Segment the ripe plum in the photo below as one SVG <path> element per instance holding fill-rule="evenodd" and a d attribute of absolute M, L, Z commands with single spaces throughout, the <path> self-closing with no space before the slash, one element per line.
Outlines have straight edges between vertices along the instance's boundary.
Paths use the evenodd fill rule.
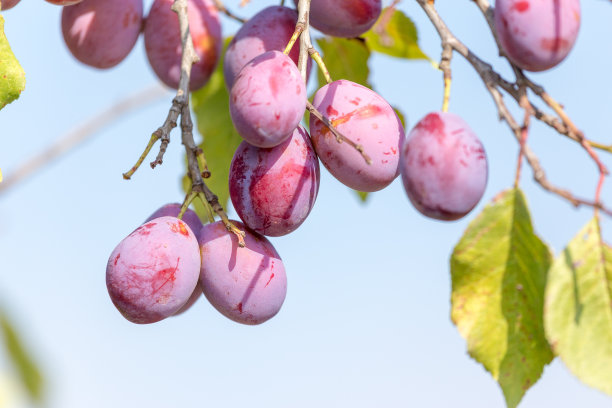
<path fill-rule="evenodd" d="M 213 306 L 221 313 L 233 321 L 249 325 L 261 324 L 276 315 L 284 302 L 287 286 L 286 273 L 280 257 L 270 242 L 265 237 L 245 229 L 245 248 L 239 248 L 237 237 L 226 229 L 221 221 L 203 226 L 199 240 L 202 260 L 200 280 L 204 294 Z M 232 221 L 237 227 L 244 228 L 243 224 Z"/>
<path fill-rule="evenodd" d="M 241 70 L 230 92 L 230 111 L 232 120 L 239 134 L 250 144 L 260 147 L 274 147 L 286 140 L 296 128 L 303 117 L 307 98 L 305 85 L 296 66 L 290 58 L 279 51 L 269 51 L 254 58 Z"/>
<path fill-rule="evenodd" d="M 174 217 L 161 217 L 144 224 L 119 243 L 109 257 L 106 272 L 107 287 L 112 301 L 126 319 L 138 324 L 154 323 L 172 315 L 182 308 L 193 293 L 198 281 L 201 262 L 197 239 L 189 227 L 182 221 Z"/>
<path fill-rule="evenodd" d="M 530 71 L 541 71 L 549 69 L 557 65 L 569 54 L 576 40 L 580 26 L 581 16 L 579 0 L 496 0 L 495 17 L 495 26 L 499 40 L 506 54 L 517 66 Z"/>
<path fill-rule="evenodd" d="M 473 209 L 483 196 L 486 187 L 488 171 L 486 154 L 480 140 L 460 117 L 451 113 L 434 112 L 427 115 L 409 133 L 402 148 L 401 161 L 401 170 L 404 187 L 413 205 L 423 214 L 432 218 L 449 221 L 461 218 Z"/>
<path fill-rule="evenodd" d="M 232 160 L 229 179 L 231 200 L 238 214 L 245 224 L 258 233 L 270 236 L 281 236 L 292 232 L 303 223 L 314 205 L 318 192 L 320 176 L 319 163 L 307 132 L 302 126 L 298 126 L 290 138 L 274 148 L 259 148 L 244 142 L 239 146 Z"/>
<path fill-rule="evenodd" d="M 88 0 L 62 9 L 61 23 L 63 36 L 67 47 L 75 58 L 84 64 L 101 69 L 113 67 L 121 62 L 130 53 L 138 38 L 143 20 L 143 0 Z"/>
<path fill-rule="evenodd" d="M 318 90 L 312 103 L 342 134 L 354 142 L 363 146 L 364 151 L 373 161 L 369 166 L 361 154 L 347 143 L 339 143 L 329 128 L 312 114 L 310 117 L 310 127 L 313 144 L 320 159 L 333 176 L 347 186 L 360 191 L 371 192 L 379 190 L 390 184 L 399 175 L 399 150 L 404 137 L 404 129 L 395 111 L 383 98 L 368 88 L 347 80 L 338 80 L 327 85 Z"/>

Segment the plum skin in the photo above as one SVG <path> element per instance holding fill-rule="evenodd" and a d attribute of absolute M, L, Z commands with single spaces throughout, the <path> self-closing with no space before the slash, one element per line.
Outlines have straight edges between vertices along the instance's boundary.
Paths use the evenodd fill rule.
<path fill-rule="evenodd" d="M 62 9 L 61 23 L 63 36 L 66 44 L 73 56 L 82 63 L 100 69 L 110 68 L 117 65 L 126 58 L 133 48 L 139 36 L 143 15 L 143 0 L 88 0 Z"/>
<path fill-rule="evenodd" d="M 310 11 L 310 22 L 312 26 L 325 34 L 337 37 L 357 37 L 363 34 L 371 28 L 376 22 L 382 10 L 382 4 L 381 0 L 312 0 Z M 293 0 L 297 7 L 298 0 Z"/>
<path fill-rule="evenodd" d="M 203 226 L 199 240 L 202 261 L 200 280 L 203 292 L 211 304 L 222 314 L 233 321 L 247 325 L 257 325 L 265 322 L 278 313 L 285 299 L 287 287 L 287 280 L 283 263 L 273 246 L 266 238 L 245 228 L 241 222 L 230 221 L 245 232 L 245 247 L 240 249 L 236 235 L 228 231 L 223 223 L 220 221 Z"/>
<path fill-rule="evenodd" d="M 146 223 L 156 218 L 167 216 L 177 217 L 183 204 L 177 203 L 170 203 L 161 207 L 148 217 L 145 221 Z M 198 215 L 192 210 L 188 208 L 182 218 L 182 219 L 190 228 L 196 237 L 198 237 L 203 224 L 202 223 Z"/>
<path fill-rule="evenodd" d="M 457 220 L 471 211 L 482 198 L 487 184 L 488 168 L 486 154 L 481 142 L 462 118 L 452 113 L 434 112 L 424 117 L 409 133 L 402 148 L 401 161 L 401 171 L 404 188 L 410 200 L 417 210 L 427 217 L 445 221 Z"/>
<path fill-rule="evenodd" d="M 5 0 L 1 1 L 1 6 L 0 10 L 4 11 L 12 8 L 20 2 L 20 0 Z"/>
<path fill-rule="evenodd" d="M 320 178 L 320 169 L 317 157 L 307 132 L 302 126 L 298 126 L 290 138 L 274 148 L 265 149 L 256 147 L 244 142 L 239 146 L 232 160 L 230 171 L 230 196 L 235 209 L 242 220 L 248 227 L 261 234 L 271 236 L 282 236 L 294 231 L 304 222 L 314 205 L 318 193 Z"/>
<path fill-rule="evenodd" d="M 163 83 L 171 88 L 178 89 L 181 71 L 181 43 L 178 16 L 171 10 L 172 0 L 155 0 L 145 22 L 144 33 L 145 48 L 149 64 L 157 76 Z M 222 42 L 221 26 L 217 10 L 211 0 L 188 0 L 188 12 L 189 24 L 195 51 L 200 60 L 192 65 L 189 88 L 193 91 L 198 89 L 206 84 L 218 63 L 222 52 Z"/>
<path fill-rule="evenodd" d="M 339 143 L 328 127 L 312 115 L 310 117 L 310 127 L 313 144 L 321 161 L 334 177 L 344 184 L 356 190 L 370 192 L 381 190 L 390 184 L 399 174 L 399 153 L 401 144 L 405 136 L 402 124 L 392 107 L 380 96 L 368 88 L 347 80 L 337 80 L 318 90 L 312 103 L 324 116 L 328 118 L 338 131 L 352 141 L 363 146 L 363 150 L 373 162 L 369 165 L 360 153 L 347 143 Z"/>
<path fill-rule="evenodd" d="M 171 203 L 163 206 L 154 212 L 150 217 L 145 220 L 146 223 L 160 217 L 167 216 L 177 217 L 183 204 L 177 203 Z M 182 219 L 188 226 L 194 234 L 196 238 L 199 237 L 200 231 L 203 225 L 198 215 L 192 209 L 187 209 Z M 192 307 L 203 294 L 200 286 L 198 284 L 189 299 L 174 315 L 178 315 L 183 313 Z"/>
<path fill-rule="evenodd" d="M 265 52 L 275 50 L 283 52 L 294 31 L 297 21 L 297 12 L 286 7 L 276 6 L 270 6 L 259 12 L 242 25 L 229 44 L 224 57 L 223 69 L 225 82 L 228 90 L 231 90 L 237 76 L 242 68 L 255 57 Z M 297 66 L 299 56 L 299 46 L 293 46 L 289 56 Z M 312 61 L 308 58 L 307 73 L 308 78 L 312 65 Z"/>
<path fill-rule="evenodd" d="M 110 255 L 106 270 L 106 280 L 108 292 L 114 304 L 124 317 L 133 323 L 144 324 L 157 322 L 176 313 L 189 299 L 197 285 L 201 261 L 197 238 L 184 222 L 174 217 L 161 217 L 142 225 L 120 242 Z"/>
<path fill-rule="evenodd" d="M 297 68 L 291 59 L 279 51 L 269 51 L 254 58 L 241 70 L 230 92 L 230 113 L 234 126 L 243 139 L 255 146 L 267 148 L 276 146 L 288 138 L 297 127 L 303 116 L 306 106 L 307 95 L 305 85 Z"/>
<path fill-rule="evenodd" d="M 580 0 L 496 0 L 495 9 L 495 26 L 498 37 L 504 51 L 511 61 L 525 70 L 537 72 L 549 69 L 557 65 L 569 54 L 575 43 L 580 27 Z"/>

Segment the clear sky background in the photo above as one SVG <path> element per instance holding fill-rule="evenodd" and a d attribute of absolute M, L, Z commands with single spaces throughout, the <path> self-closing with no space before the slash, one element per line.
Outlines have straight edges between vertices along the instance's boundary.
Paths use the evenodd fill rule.
<path fill-rule="evenodd" d="M 273 319 L 257 328 L 240 325 L 223 317 L 202 298 L 189 312 L 153 325 L 134 325 L 125 320 L 112 305 L 105 286 L 105 263 L 114 246 L 162 204 L 181 200 L 182 150 L 176 132 L 163 166 L 153 171 L 145 165 L 129 183 L 120 177 L 134 162 L 152 132 L 163 122 L 173 94 L 107 126 L 96 138 L 0 197 L 0 304 L 8 309 L 43 370 L 48 384 L 48 406 L 60 408 L 143 407 L 409 407 L 504 408 L 502 392 L 487 372 L 466 354 L 466 344 L 450 321 L 449 255 L 468 224 L 493 196 L 512 185 L 518 148 L 506 126 L 498 122 L 494 104 L 474 71 L 460 56 L 454 56 L 451 110 L 464 118 L 481 138 L 488 154 L 490 171 L 486 195 L 475 211 L 459 222 L 443 223 L 424 218 L 411 207 L 399 179 L 364 205 L 324 170 L 317 204 L 304 225 L 291 235 L 271 240 L 283 259 L 288 275 L 288 294 L 281 312 Z M 16 166 L 83 121 L 127 95 L 157 82 L 146 62 L 142 39 L 124 63 L 106 72 L 82 66 L 69 55 L 60 33 L 60 8 L 40 0 L 25 0 L 5 14 L 8 39 L 27 73 L 27 88 L 20 99 L 0 112 L 0 167 L 7 176 Z M 531 76 L 564 104 L 574 121 L 594 140 L 612 144 L 610 120 L 612 56 L 610 44 L 612 5 L 604 0 L 583 0 L 582 28 L 575 48 L 563 65 L 549 72 Z M 381 94 L 406 114 L 409 128 L 428 112 L 441 108 L 442 76 L 426 62 L 408 62 L 376 55 L 371 62 L 372 82 Z M 593 194 L 597 179 L 596 167 L 576 144 L 538 124 L 534 126 L 529 140 L 552 181 L 588 198 Z M 522 179 L 538 234 L 558 253 L 592 216 L 591 209 L 578 210 L 534 184 L 528 167 Z M 557 359 L 525 397 L 521 407 L 611 407 L 611 399 L 577 381 Z M 469 0 L 437 0 L 439 11 L 454 32 L 474 51 L 510 78 L 508 66 L 497 55 L 487 27 L 476 6 Z M 423 51 L 438 60 L 439 38 L 417 3 L 405 0 L 399 6 L 417 23 Z M 241 11 L 236 0 L 226 4 L 245 16 L 276 2 L 257 0 Z M 612 222 L 603 219 L 604 237 L 612 242 Z M 224 19 L 225 35 L 234 33 L 236 25 Z M 610 179 L 602 196 L 612 206 Z M 0 356 L 0 372 L 10 370 L 5 356 Z M 612 169 L 610 155 L 603 157 Z"/>

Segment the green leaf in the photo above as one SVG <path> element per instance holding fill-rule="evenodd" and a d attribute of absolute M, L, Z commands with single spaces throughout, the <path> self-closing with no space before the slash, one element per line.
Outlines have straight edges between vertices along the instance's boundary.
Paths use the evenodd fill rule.
<path fill-rule="evenodd" d="M 612 248 L 603 243 L 598 221 L 595 217 L 577 235 L 555 261 L 550 271 L 546 290 L 545 305 L 545 327 L 547 337 L 555 353 L 559 355 L 570 371 L 586 384 L 612 395 Z"/>
<path fill-rule="evenodd" d="M 6 315 L 0 311 L 0 328 L 2 331 L 5 347 L 11 359 L 19 374 L 24 385 L 32 399 L 37 402 L 41 401 L 43 397 L 43 388 L 44 384 L 42 375 L 32 359 L 24 348 L 20 339 L 16 331 Z"/>
<path fill-rule="evenodd" d="M 25 73 L 13 53 L 4 32 L 4 18 L 0 14 L 0 110 L 10 103 L 17 99 L 25 88 Z"/>
<path fill-rule="evenodd" d="M 373 27 L 363 35 L 370 50 L 395 57 L 409 59 L 421 59 L 430 60 L 429 57 L 422 52 L 418 45 L 418 37 L 417 30 L 411 19 L 406 16 L 403 12 L 398 10 L 393 7 L 388 7 L 383 10 L 379 19 Z"/>
<path fill-rule="evenodd" d="M 548 247 L 535 235 L 523 193 L 519 190 L 508 190 L 496 197 L 468 227 L 453 253 L 451 259 L 452 291 L 451 300 L 452 306 L 451 317 L 462 337 L 466 338 L 469 354 L 486 368 L 501 387 L 508 407 L 516 407 L 525 393 L 540 377 L 544 367 L 554 358 L 544 335 L 543 306 L 547 272 L 553 260 Z"/>
<path fill-rule="evenodd" d="M 195 116 L 198 130 L 203 138 L 203 142 L 200 146 L 205 153 L 207 164 L 212 176 L 204 181 L 208 186 L 218 197 L 221 205 L 226 209 L 229 198 L 229 186 L 228 182 L 231 160 L 242 139 L 234 128 L 229 111 L 229 94 L 226 88 L 223 75 L 223 64 L 220 63 L 206 86 L 192 94 L 192 106 Z M 207 213 L 196 198 L 194 207 L 202 219 L 208 219 Z M 184 189 L 189 187 L 189 178 L 183 180 Z M 225 42 L 225 49 L 229 41 L 229 37 Z"/>
<path fill-rule="evenodd" d="M 321 50 L 323 59 L 333 80 L 345 79 L 371 88 L 368 81 L 369 74 L 368 61 L 371 54 L 363 41 L 356 39 L 350 39 L 330 37 L 324 37 L 317 40 L 317 43 Z M 321 74 L 318 74 L 319 88 L 326 84 L 325 79 Z"/>

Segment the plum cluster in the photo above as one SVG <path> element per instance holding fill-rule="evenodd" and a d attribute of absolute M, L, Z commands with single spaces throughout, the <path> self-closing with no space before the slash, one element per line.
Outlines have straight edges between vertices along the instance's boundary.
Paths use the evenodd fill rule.
<path fill-rule="evenodd" d="M 134 47 L 142 31 L 147 55 L 150 66 L 161 81 L 171 88 L 178 88 L 180 76 L 181 46 L 178 17 L 170 8 L 174 0 L 155 0 L 145 20 L 143 0 L 45 0 L 51 3 L 62 6 L 61 25 L 64 40 L 70 52 L 78 61 L 89 66 L 101 69 L 114 67 L 125 59 Z M 215 68 L 222 54 L 222 39 L 220 22 L 217 10 L 212 0 L 188 0 L 188 17 L 195 51 L 200 60 L 192 66 L 190 89 L 195 90 L 205 85 Z M 7 10 L 15 6 L 21 0 L 3 0 L 1 10 Z"/>
<path fill-rule="evenodd" d="M 385 99 L 369 88 L 344 79 L 331 82 L 317 90 L 313 97 L 308 131 L 301 123 L 307 104 L 306 82 L 297 67 L 298 49 L 286 49 L 295 30 L 298 16 L 295 10 L 282 6 L 264 8 L 239 29 L 224 55 L 224 75 L 229 94 L 229 106 L 232 123 L 243 139 L 231 162 L 229 178 L 230 199 L 241 221 L 231 221 L 246 233 L 244 248 L 239 247 L 238 239 L 222 221 L 203 226 L 191 210 L 178 220 L 179 205 L 165 206 L 117 246 L 107 265 L 107 284 L 113 302 L 128 320 L 138 323 L 151 323 L 186 310 L 203 293 L 215 308 L 230 319 L 245 324 L 260 324 L 277 314 L 286 296 L 287 277 L 280 257 L 266 237 L 279 237 L 293 232 L 303 224 L 313 208 L 319 191 L 320 163 L 341 183 L 360 192 L 373 192 L 386 188 L 400 175 L 410 203 L 424 216 L 449 222 L 467 215 L 484 195 L 488 177 L 487 157 L 481 141 L 462 118 L 446 111 L 428 113 L 407 134 L 396 112 Z M 567 55 L 576 37 L 580 20 L 579 0 L 497 0 L 496 23 L 500 41 L 508 57 L 521 68 L 537 71 L 555 66 Z M 380 0 L 311 0 L 311 25 L 328 35 L 348 37 L 361 35 L 373 25 L 382 10 Z M 169 67 L 179 59 L 178 30 L 170 10 L 171 0 L 156 0 L 143 28 L 150 63 L 165 83 L 175 87 L 180 73 Z M 203 0 L 193 0 L 195 15 L 193 36 L 203 55 L 214 56 L 193 72 L 193 89 L 205 81 L 220 54 L 218 19 L 214 8 Z M 85 0 L 65 10 L 97 4 L 99 0 Z M 73 18 L 70 26 L 91 25 Z M 138 4 L 137 0 L 125 0 L 121 7 Z M 117 0 L 104 0 L 107 5 Z"/>
<path fill-rule="evenodd" d="M 176 218 L 180 211 L 181 204 L 169 204 L 156 211 L 139 227 L 118 244 L 109 257 L 106 270 L 107 288 L 113 303 L 125 318 L 134 323 L 144 324 L 157 322 L 168 317 L 182 313 L 191 307 L 203 294 L 220 313 L 237 322 L 250 325 L 263 323 L 278 313 L 285 299 L 287 284 L 285 270 L 281 259 L 271 243 L 265 237 L 246 229 L 245 247 L 239 247 L 238 238 L 220 222 L 204 225 L 193 211 L 187 210 L 181 219 Z M 242 224 L 235 222 L 239 227 L 244 228 Z"/>

